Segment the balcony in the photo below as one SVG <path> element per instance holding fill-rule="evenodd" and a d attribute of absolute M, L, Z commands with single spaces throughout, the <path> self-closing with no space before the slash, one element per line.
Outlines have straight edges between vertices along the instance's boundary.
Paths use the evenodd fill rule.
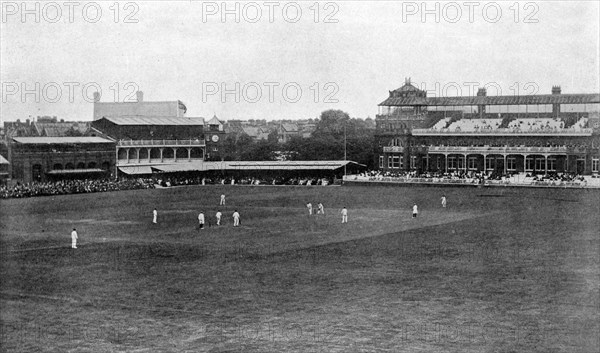
<path fill-rule="evenodd" d="M 117 147 L 204 147 L 206 141 L 198 139 L 193 140 L 191 139 L 186 139 L 184 140 L 119 140 L 117 143 Z"/>
<path fill-rule="evenodd" d="M 577 130 L 562 129 L 552 130 L 518 130 L 502 128 L 500 129 L 485 129 L 474 131 L 466 131 L 442 129 L 443 130 L 427 129 L 412 129 L 412 135 L 417 136 L 496 136 L 500 135 L 521 136 L 591 136 L 594 129 L 584 128 Z"/>
<path fill-rule="evenodd" d="M 542 147 L 509 146 L 503 147 L 477 146 L 471 146 L 467 147 L 459 146 L 429 146 L 428 151 L 429 153 L 452 154 L 523 154 L 565 154 L 569 151 L 566 146 Z"/>

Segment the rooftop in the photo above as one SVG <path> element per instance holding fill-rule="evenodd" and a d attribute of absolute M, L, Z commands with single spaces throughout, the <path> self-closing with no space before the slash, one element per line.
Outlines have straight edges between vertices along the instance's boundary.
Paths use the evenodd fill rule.
<path fill-rule="evenodd" d="M 86 136 L 84 137 L 14 137 L 13 140 L 18 143 L 25 144 L 75 144 L 98 143 L 113 143 L 115 142 L 104 138 L 92 136 Z"/>
<path fill-rule="evenodd" d="M 587 104 L 600 103 L 600 94 L 558 94 L 511 96 L 468 96 L 446 97 L 390 97 L 378 105 L 383 106 L 413 106 L 417 105 L 428 106 L 447 106 L 492 105 L 522 105 L 545 104 Z"/>
<path fill-rule="evenodd" d="M 105 119 L 118 125 L 169 125 L 192 126 L 201 126 L 205 125 L 204 118 L 200 117 L 164 117 L 142 116 L 106 116 L 99 120 Z"/>

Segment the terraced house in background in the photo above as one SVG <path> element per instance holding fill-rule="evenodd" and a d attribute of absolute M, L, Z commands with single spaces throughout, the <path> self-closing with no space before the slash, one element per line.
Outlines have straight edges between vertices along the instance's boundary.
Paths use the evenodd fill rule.
<path fill-rule="evenodd" d="M 484 88 L 479 89 L 476 96 L 427 97 L 427 92 L 416 87 L 408 79 L 402 87 L 389 92 L 389 97 L 379 104 L 379 111 L 376 120 L 376 142 L 378 149 L 378 165 L 380 170 L 391 171 L 444 172 L 482 172 L 501 175 L 519 173 L 545 174 L 552 173 L 574 173 L 583 175 L 598 174 L 600 154 L 600 94 L 562 94 L 560 86 L 554 86 L 550 94 L 538 95 L 488 96 Z"/>

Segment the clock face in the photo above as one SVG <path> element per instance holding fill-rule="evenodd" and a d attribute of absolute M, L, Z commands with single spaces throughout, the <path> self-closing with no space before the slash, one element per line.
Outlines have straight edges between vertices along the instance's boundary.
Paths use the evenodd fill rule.
<path fill-rule="evenodd" d="M 217 135 L 213 135 L 212 137 L 212 141 L 216 143 L 217 142 L 219 141 L 219 136 Z"/>

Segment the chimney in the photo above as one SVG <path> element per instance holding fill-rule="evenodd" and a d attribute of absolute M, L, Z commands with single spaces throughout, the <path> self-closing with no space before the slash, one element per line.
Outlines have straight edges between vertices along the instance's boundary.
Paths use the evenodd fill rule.
<path fill-rule="evenodd" d="M 484 118 L 484 115 L 486 111 L 485 109 L 485 105 L 483 104 L 479 104 L 481 105 L 478 105 L 479 118 Z M 481 97 L 485 97 L 487 94 L 486 88 L 482 87 L 480 88 L 479 88 L 476 94 L 476 96 Z"/>
<path fill-rule="evenodd" d="M 30 119 L 26 119 L 26 124 L 29 125 L 30 125 L 30 121 L 31 123 Z"/>
<path fill-rule="evenodd" d="M 93 101 L 95 102 L 99 102 L 100 100 L 100 93 L 98 92 L 94 92 L 93 95 Z"/>
<path fill-rule="evenodd" d="M 143 93 L 142 91 L 138 91 L 136 92 L 137 102 L 143 102 Z"/>
<path fill-rule="evenodd" d="M 561 87 L 559 86 L 553 86 L 552 89 L 552 94 L 555 95 L 561 94 Z"/>

